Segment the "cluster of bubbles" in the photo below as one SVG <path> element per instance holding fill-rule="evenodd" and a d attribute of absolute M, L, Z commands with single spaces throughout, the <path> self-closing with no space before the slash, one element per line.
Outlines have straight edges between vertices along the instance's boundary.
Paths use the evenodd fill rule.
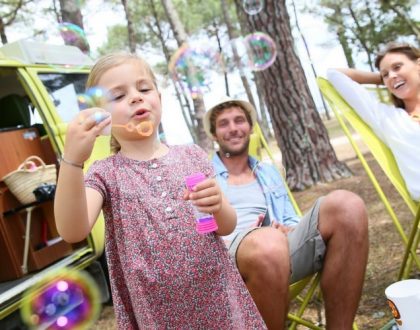
<path fill-rule="evenodd" d="M 169 71 L 175 80 L 181 82 L 182 86 L 187 88 L 193 98 L 197 97 L 205 89 L 209 89 L 211 71 L 214 70 L 223 71 L 223 62 L 219 52 L 215 51 L 209 47 L 203 46 L 192 46 L 185 44 L 174 53 L 169 62 Z"/>
<path fill-rule="evenodd" d="M 242 3 L 244 11 L 249 15 L 255 15 L 262 11 L 262 10 L 264 6 L 264 0 L 243 0 Z"/>
<path fill-rule="evenodd" d="M 80 271 L 70 270 L 54 274 L 44 279 L 29 291 L 24 297 L 21 308 L 21 313 L 23 321 L 32 329 L 41 329 L 62 330 L 79 328 L 80 329 L 86 329 L 95 322 L 98 317 L 100 308 L 100 296 L 98 288 L 95 282 L 86 272 Z"/>

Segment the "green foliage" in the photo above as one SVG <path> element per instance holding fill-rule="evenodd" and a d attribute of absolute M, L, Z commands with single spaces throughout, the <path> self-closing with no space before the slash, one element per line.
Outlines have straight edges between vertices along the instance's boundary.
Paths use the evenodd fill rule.
<path fill-rule="evenodd" d="M 372 68 L 373 56 L 383 45 L 391 41 L 405 39 L 418 40 L 410 23 L 411 22 L 417 23 L 410 16 L 410 11 L 415 1 L 411 0 L 384 0 L 380 1 L 360 0 L 344 0 L 339 2 L 334 0 L 319 0 L 316 6 L 315 5 L 306 10 L 323 17 L 329 28 L 329 30 L 335 33 L 344 50 L 353 49 L 353 54 L 364 52 L 367 58 L 367 62 Z"/>

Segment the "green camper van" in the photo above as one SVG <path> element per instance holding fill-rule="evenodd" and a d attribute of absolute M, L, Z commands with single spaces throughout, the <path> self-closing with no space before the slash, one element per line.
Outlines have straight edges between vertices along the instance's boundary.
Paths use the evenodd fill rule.
<path fill-rule="evenodd" d="M 78 112 L 77 94 L 84 93 L 86 78 L 93 61 L 76 47 L 68 46 L 49 45 L 28 41 L 20 41 L 4 45 L 0 50 L 0 329 L 18 329 L 22 327 L 19 309 L 25 292 L 56 271 L 66 267 L 74 269 L 85 269 L 93 276 L 100 288 L 102 303 L 109 299 L 106 264 L 103 257 L 104 247 L 104 221 L 100 218 L 88 238 L 76 244 L 69 244 L 60 238 L 55 227 L 52 196 L 30 202 L 23 202 L 3 179 L 13 172 L 30 157 L 35 156 L 50 168 L 55 167 L 59 172 L 59 160 L 62 154 L 67 124 Z M 109 137 L 100 136 L 96 142 L 93 155 L 89 161 L 107 156 L 109 149 Z M 27 181 L 18 183 L 24 189 Z"/>

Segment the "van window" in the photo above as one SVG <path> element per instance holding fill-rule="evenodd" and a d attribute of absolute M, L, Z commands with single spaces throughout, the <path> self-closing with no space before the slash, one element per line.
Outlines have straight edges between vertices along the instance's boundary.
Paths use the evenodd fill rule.
<path fill-rule="evenodd" d="M 30 127 L 35 124 L 41 124 L 42 122 L 37 111 L 31 102 L 18 78 L 17 71 L 15 68 L 0 68 L 0 130 L 9 129 L 19 127 Z"/>
<path fill-rule="evenodd" d="M 79 108 L 77 100 L 77 94 L 84 93 L 87 78 L 87 74 L 79 74 L 49 73 L 38 73 L 38 76 L 46 87 L 63 122 L 69 122 L 76 116 L 79 111 Z"/>

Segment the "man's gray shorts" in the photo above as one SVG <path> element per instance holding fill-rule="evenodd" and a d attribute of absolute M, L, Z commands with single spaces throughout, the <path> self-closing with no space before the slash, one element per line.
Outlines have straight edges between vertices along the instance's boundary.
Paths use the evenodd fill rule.
<path fill-rule="evenodd" d="M 318 220 L 319 210 L 322 199 L 322 197 L 317 199 L 317 200 L 313 206 L 302 218 L 294 230 L 288 233 L 288 239 L 291 264 L 291 274 L 290 283 L 293 283 L 311 274 L 314 274 L 322 269 L 324 254 L 325 256 L 326 247 L 318 229 Z M 236 264 L 236 253 L 243 239 L 252 231 L 260 229 L 260 227 L 253 227 L 239 233 L 233 238 L 229 247 L 229 252 Z"/>

